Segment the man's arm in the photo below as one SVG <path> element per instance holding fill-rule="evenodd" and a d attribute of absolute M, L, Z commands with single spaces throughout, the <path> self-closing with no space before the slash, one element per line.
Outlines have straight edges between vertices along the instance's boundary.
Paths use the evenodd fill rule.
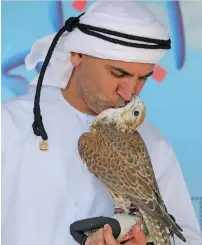
<path fill-rule="evenodd" d="M 162 159 L 162 167 L 160 171 L 157 179 L 162 196 L 164 200 L 169 213 L 174 216 L 178 224 L 182 227 L 184 235 L 187 241 L 186 245 L 187 244 L 192 245 L 202 245 L 202 238 L 199 225 L 196 216 L 189 193 L 177 159 L 175 154 L 172 148 L 166 143 L 162 141 L 160 146 L 161 150 L 158 157 Z M 177 245 L 186 244 L 180 240 L 175 236 L 175 244 Z"/>

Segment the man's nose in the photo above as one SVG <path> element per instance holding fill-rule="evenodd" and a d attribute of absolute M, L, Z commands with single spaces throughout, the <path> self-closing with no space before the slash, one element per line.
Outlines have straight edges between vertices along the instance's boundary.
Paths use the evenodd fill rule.
<path fill-rule="evenodd" d="M 136 82 L 137 81 L 132 80 L 125 82 L 126 83 L 120 85 L 117 91 L 117 92 L 126 102 L 130 102 L 135 92 Z"/>

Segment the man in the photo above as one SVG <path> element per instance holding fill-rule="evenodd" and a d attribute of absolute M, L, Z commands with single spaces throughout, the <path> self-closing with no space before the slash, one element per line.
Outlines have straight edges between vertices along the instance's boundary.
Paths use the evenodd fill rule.
<path fill-rule="evenodd" d="M 56 245 L 77 244 L 71 236 L 69 230 L 70 224 L 77 220 L 103 215 L 112 217 L 114 209 L 111 197 L 102 183 L 89 173 L 82 163 L 77 150 L 77 142 L 81 134 L 87 131 L 95 115 L 110 107 L 122 107 L 129 101 L 134 93 L 140 93 L 147 79 L 152 73 L 155 66 L 165 54 L 165 50 L 170 48 L 170 42 L 166 29 L 147 8 L 136 2 L 114 1 L 110 2 L 96 1 L 81 18 L 69 19 L 53 40 L 53 35 L 44 38 L 36 42 L 26 60 L 26 64 L 29 69 L 33 68 L 39 61 L 45 61 L 39 77 L 31 83 L 30 94 L 4 103 L 2 107 L 2 216 L 2 245 Z M 201 244 L 200 230 L 182 174 L 174 153 L 171 147 L 153 126 L 146 122 L 138 129 L 148 148 L 159 187 L 169 212 L 174 216 L 177 222 L 183 229 L 188 244 Z M 85 245 L 117 245 L 110 228 L 106 224 L 105 229 L 101 229 L 86 240 Z M 132 244 L 145 245 L 147 240 L 137 224 L 133 229 L 134 238 L 125 244 Z M 175 237 L 176 245 L 184 244 Z M 35 97 L 35 88 L 38 79 L 38 83 Z M 34 105 L 34 124 L 33 121 L 33 103 Z M 31 127 L 33 122 L 34 134 Z"/>

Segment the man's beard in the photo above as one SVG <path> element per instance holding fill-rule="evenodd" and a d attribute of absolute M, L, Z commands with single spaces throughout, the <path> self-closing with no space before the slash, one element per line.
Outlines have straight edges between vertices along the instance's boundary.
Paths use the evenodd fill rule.
<path fill-rule="evenodd" d="M 95 100 L 95 103 L 90 105 L 89 104 L 89 108 L 93 111 L 98 114 L 107 109 L 112 108 L 118 108 L 122 107 L 126 105 L 126 101 L 122 98 L 120 96 L 117 100 L 113 101 L 106 101 L 99 99 L 100 100 Z"/>

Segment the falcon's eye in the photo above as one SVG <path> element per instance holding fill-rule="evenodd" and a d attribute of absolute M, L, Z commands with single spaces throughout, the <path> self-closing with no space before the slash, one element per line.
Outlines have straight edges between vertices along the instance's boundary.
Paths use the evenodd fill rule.
<path fill-rule="evenodd" d="M 134 116 L 138 116 L 139 115 L 139 111 L 135 111 L 134 114 Z"/>

